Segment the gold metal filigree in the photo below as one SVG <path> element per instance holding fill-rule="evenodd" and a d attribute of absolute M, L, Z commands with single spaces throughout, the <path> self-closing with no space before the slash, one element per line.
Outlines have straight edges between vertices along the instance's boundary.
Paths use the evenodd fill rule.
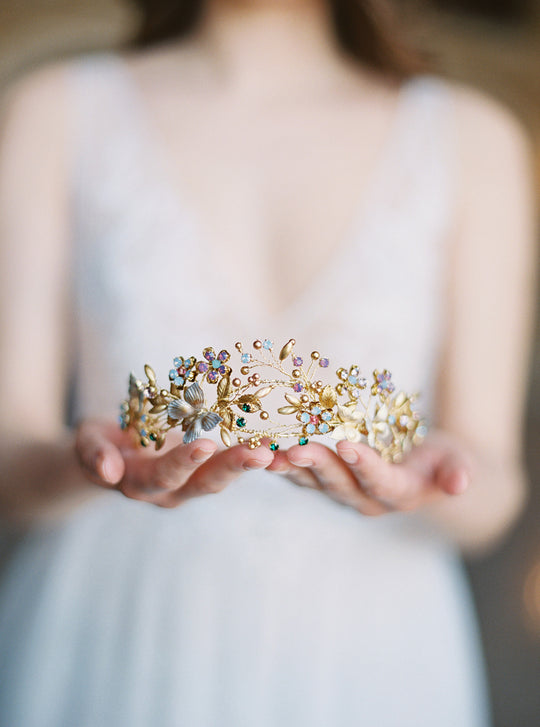
<path fill-rule="evenodd" d="M 239 376 L 233 376 L 229 352 L 223 348 L 217 355 L 212 347 L 203 349 L 202 358 L 177 356 L 169 373 L 170 389 L 159 389 L 154 370 L 148 364 L 144 368 L 147 381 L 143 383 L 131 373 L 128 397 L 121 405 L 121 427 L 136 432 L 137 440 L 143 447 L 154 443 L 156 450 L 163 446 L 167 431 L 179 426 L 184 432 L 184 442 L 189 442 L 218 427 L 223 445 L 232 446 L 232 437 L 254 449 L 267 439 L 272 450 L 279 449 L 278 439 L 296 438 L 299 444 L 306 444 L 311 437 L 329 434 L 333 438 L 365 443 L 379 452 L 385 460 L 397 462 L 414 446 L 422 441 L 427 431 L 426 423 L 415 407 L 416 395 L 409 396 L 403 392 L 396 393 L 390 372 L 386 369 L 373 371 L 373 384 L 369 386 L 358 365 L 337 369 L 335 385 L 321 380 L 330 361 L 315 350 L 305 360 L 294 352 L 295 340 L 290 338 L 275 355 L 273 341 L 266 339 L 254 341 L 251 351 L 246 351 L 240 341 L 234 345 L 240 359 Z M 264 401 L 273 394 L 278 397 L 272 408 L 282 419 L 274 420 Z M 203 386 L 213 393 L 208 404 Z"/>

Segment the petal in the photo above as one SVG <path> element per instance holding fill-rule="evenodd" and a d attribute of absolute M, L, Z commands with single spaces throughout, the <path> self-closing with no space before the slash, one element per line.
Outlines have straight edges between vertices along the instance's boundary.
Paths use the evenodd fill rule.
<path fill-rule="evenodd" d="M 209 431 L 219 424 L 223 420 L 217 413 L 213 412 L 209 412 L 200 417 L 201 424 L 204 431 Z"/>
<path fill-rule="evenodd" d="M 195 382 L 187 388 L 184 392 L 184 397 L 187 403 L 191 405 L 194 409 L 200 409 L 204 404 L 204 393 L 198 382 Z"/>
<path fill-rule="evenodd" d="M 193 415 L 194 411 L 193 407 L 186 402 L 179 399 L 175 399 L 168 404 L 167 411 L 169 417 L 175 420 L 181 420 Z"/>
<path fill-rule="evenodd" d="M 347 440 L 351 442 L 355 443 L 359 442 L 361 438 L 361 433 L 352 423 L 348 423 L 344 425 Z"/>
<path fill-rule="evenodd" d="M 345 429 L 345 425 L 341 424 L 342 425 L 339 425 L 332 431 L 330 436 L 334 439 L 338 440 L 342 440 L 347 438 L 346 430 Z"/>
<path fill-rule="evenodd" d="M 186 444 L 193 442 L 201 436 L 203 431 L 202 426 L 200 419 L 197 416 L 188 426 L 183 438 L 183 442 Z"/>

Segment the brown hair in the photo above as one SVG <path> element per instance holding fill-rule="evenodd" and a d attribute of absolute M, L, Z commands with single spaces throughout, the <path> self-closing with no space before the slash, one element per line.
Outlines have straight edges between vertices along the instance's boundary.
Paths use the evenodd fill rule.
<path fill-rule="evenodd" d="M 407 43 L 393 7 L 391 0 L 327 0 L 337 39 L 345 51 L 360 62 L 379 70 L 400 77 L 406 77 L 425 69 L 426 64 L 420 53 Z M 187 36 L 196 26 L 202 17 L 205 4 L 204 0 L 133 0 L 142 13 L 140 25 L 134 40 L 135 47 L 142 47 L 170 39 Z"/>

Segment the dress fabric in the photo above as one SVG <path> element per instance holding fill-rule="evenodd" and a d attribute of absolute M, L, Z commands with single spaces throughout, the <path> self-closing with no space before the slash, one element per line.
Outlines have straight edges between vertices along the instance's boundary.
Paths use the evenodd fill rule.
<path fill-rule="evenodd" d="M 10 559 L 0 587 L 0 727 L 420 727 L 486 727 L 490 722 L 485 674 L 473 604 L 458 553 L 419 513 L 367 518 L 314 490 L 296 487 L 273 473 L 249 472 L 219 494 L 195 499 L 174 510 L 164 510 L 105 491 L 53 528 L 40 527 L 22 536 Z M 141 374 L 147 360 L 165 380 L 173 356 L 199 354 L 204 346 L 232 348 L 235 341 L 269 337 L 279 344 L 295 336 L 299 353 L 317 349 L 329 356 L 332 369 L 358 362 L 367 374 L 374 368 L 389 367 L 400 389 L 422 392 L 422 408 L 434 418 L 434 386 L 445 325 L 443 300 L 449 232 L 455 210 L 453 93 L 449 84 L 429 75 L 405 82 L 392 131 L 348 237 L 337 246 L 334 261 L 321 277 L 280 316 L 269 316 L 255 304 L 246 305 L 235 281 L 221 280 L 198 233 L 196 221 L 170 184 L 164 158 L 124 61 L 116 53 L 97 53 L 78 58 L 69 69 L 76 133 L 76 160 L 73 173 L 73 302 L 77 356 L 74 404 L 76 417 L 117 413 L 131 369 Z"/>

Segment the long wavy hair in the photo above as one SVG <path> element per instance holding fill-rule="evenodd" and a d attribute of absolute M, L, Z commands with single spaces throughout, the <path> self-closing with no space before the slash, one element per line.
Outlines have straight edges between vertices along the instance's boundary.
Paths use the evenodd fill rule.
<path fill-rule="evenodd" d="M 400 77 L 406 77 L 426 69 L 426 59 L 406 39 L 392 0 L 327 0 L 336 36 L 342 48 L 355 59 L 385 73 Z M 136 47 L 144 47 L 163 41 L 185 37 L 196 27 L 203 15 L 205 7 L 205 0 L 133 0 L 141 13 L 141 21 L 133 42 Z"/>

